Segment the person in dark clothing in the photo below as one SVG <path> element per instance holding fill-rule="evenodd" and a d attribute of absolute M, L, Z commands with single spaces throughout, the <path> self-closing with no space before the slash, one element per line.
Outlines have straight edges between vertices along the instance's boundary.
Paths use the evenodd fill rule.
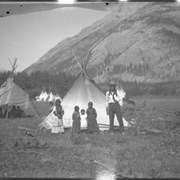
<path fill-rule="evenodd" d="M 3 118 L 5 118 L 7 114 L 8 109 L 8 105 L 4 105 L 6 106 L 2 106 L 2 110 Z"/>
<path fill-rule="evenodd" d="M 53 106 L 54 108 L 53 103 L 54 102 L 49 102 L 49 107 L 50 105 L 49 112 L 50 114 L 53 110 Z"/>
<path fill-rule="evenodd" d="M 17 113 L 16 106 L 13 105 L 9 111 L 8 117 L 11 118 L 16 118 L 17 114 L 15 113 Z"/>
<path fill-rule="evenodd" d="M 81 129 L 81 124 L 80 120 L 81 120 L 79 109 L 79 106 L 75 106 L 74 109 L 74 113 L 73 111 L 72 118 L 73 122 L 71 131 L 72 135 L 74 133 L 80 133 Z"/>
<path fill-rule="evenodd" d="M 55 110 L 53 112 L 59 119 L 63 119 L 62 118 L 64 114 L 64 111 L 62 107 L 61 102 L 58 98 L 55 103 Z"/>
<path fill-rule="evenodd" d="M 20 118 L 25 117 L 25 114 L 23 110 L 18 106 L 16 108 L 16 117 Z"/>
<path fill-rule="evenodd" d="M 93 108 L 93 104 L 94 103 L 90 102 L 88 104 L 88 109 L 86 110 L 87 118 L 87 129 L 89 133 L 99 132 L 99 128 L 97 122 L 97 113 L 95 108 Z"/>
<path fill-rule="evenodd" d="M 3 118 L 3 114 L 2 107 L 0 107 L 0 118 Z"/>

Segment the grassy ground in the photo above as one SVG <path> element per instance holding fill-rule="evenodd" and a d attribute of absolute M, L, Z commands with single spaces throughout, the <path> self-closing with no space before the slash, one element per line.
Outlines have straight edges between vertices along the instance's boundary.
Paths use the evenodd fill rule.
<path fill-rule="evenodd" d="M 159 177 L 172 178 L 180 177 L 180 131 L 179 118 L 172 114 L 157 110 L 157 108 L 169 110 L 173 110 L 172 107 L 175 106 L 177 111 L 180 104 L 180 100 L 169 98 L 165 100 L 161 98 L 157 99 L 145 99 L 148 102 L 144 106 L 144 99 L 134 99 L 138 105 L 135 109 L 131 108 L 125 108 L 123 111 L 126 119 L 134 119 L 137 123 L 132 127 L 126 129 L 124 136 L 116 132 L 112 135 L 105 131 L 98 134 L 87 134 L 84 132 L 79 135 L 71 136 L 68 128 L 63 135 L 53 135 L 47 131 L 39 130 L 38 125 L 42 120 L 41 118 L 9 119 L 0 119 L 0 177 L 59 177 L 63 178 L 76 177 L 87 178 L 92 177 L 96 177 L 108 179 L 115 177 L 120 177 L 141 178 L 146 177 L 155 178 Z M 42 115 L 47 112 L 47 104 L 38 104 L 37 106 Z M 25 127 L 31 129 L 29 132 L 33 135 L 33 137 L 26 135 L 28 132 L 20 127 Z"/>

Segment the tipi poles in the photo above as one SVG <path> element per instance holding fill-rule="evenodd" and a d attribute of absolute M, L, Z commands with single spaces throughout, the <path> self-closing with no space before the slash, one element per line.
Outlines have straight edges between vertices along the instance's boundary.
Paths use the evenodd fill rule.
<path fill-rule="evenodd" d="M 6 120 L 8 117 L 9 111 L 9 107 L 8 105 L 6 116 Z"/>
<path fill-rule="evenodd" d="M 81 69 L 84 73 L 87 79 L 89 79 L 89 77 L 88 77 L 84 68 L 82 64 L 78 61 L 76 57 L 71 50 L 71 53 L 74 58 L 79 65 Z"/>
<path fill-rule="evenodd" d="M 36 116 L 37 114 L 39 118 L 40 114 L 39 113 L 35 106 L 34 102 L 30 99 L 31 102 L 36 112 Z"/>

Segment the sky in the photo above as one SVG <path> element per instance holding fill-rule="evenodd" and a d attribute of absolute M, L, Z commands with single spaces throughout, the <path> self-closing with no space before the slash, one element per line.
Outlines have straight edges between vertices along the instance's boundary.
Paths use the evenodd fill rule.
<path fill-rule="evenodd" d="M 18 66 L 17 70 L 18 72 L 23 70 L 35 62 L 49 50 L 55 46 L 55 45 L 67 37 L 71 37 L 77 34 L 84 28 L 91 25 L 96 21 L 101 19 L 107 15 L 109 12 L 97 11 L 89 9 L 72 7 L 65 8 L 59 8 L 54 10 L 37 12 L 28 14 L 8 16 L 0 19 L 0 69 L 11 70 L 11 66 L 9 62 L 9 58 L 13 62 L 15 57 L 17 57 L 17 62 Z"/>

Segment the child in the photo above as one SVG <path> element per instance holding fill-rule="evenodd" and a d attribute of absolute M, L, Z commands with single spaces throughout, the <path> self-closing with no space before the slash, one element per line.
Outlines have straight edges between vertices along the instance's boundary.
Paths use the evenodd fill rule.
<path fill-rule="evenodd" d="M 72 135 L 74 133 L 80 133 L 80 129 L 81 131 L 80 126 L 81 128 L 80 123 L 80 119 L 81 121 L 79 110 L 79 106 L 75 106 L 74 109 L 74 111 L 72 115 L 73 123 L 71 131 Z"/>
<path fill-rule="evenodd" d="M 54 124 L 52 128 L 52 131 L 50 132 L 55 133 L 64 133 L 63 122 L 62 118 L 64 114 L 64 111 L 61 105 L 61 102 L 58 98 L 55 102 L 55 106 L 53 110 L 54 115 L 57 117 L 56 122 L 55 120 Z"/>
<path fill-rule="evenodd" d="M 97 113 L 95 109 L 94 107 L 93 109 L 93 104 L 94 103 L 90 102 L 88 104 L 88 109 L 86 110 L 87 118 L 87 128 L 89 133 L 99 132 L 99 129 L 96 118 L 97 118 Z"/>
<path fill-rule="evenodd" d="M 81 109 L 81 129 L 86 129 L 87 127 L 87 120 L 86 116 L 85 111 L 84 109 Z"/>
<path fill-rule="evenodd" d="M 49 107 L 50 105 L 49 112 L 50 114 L 53 110 L 53 102 L 49 102 Z"/>

